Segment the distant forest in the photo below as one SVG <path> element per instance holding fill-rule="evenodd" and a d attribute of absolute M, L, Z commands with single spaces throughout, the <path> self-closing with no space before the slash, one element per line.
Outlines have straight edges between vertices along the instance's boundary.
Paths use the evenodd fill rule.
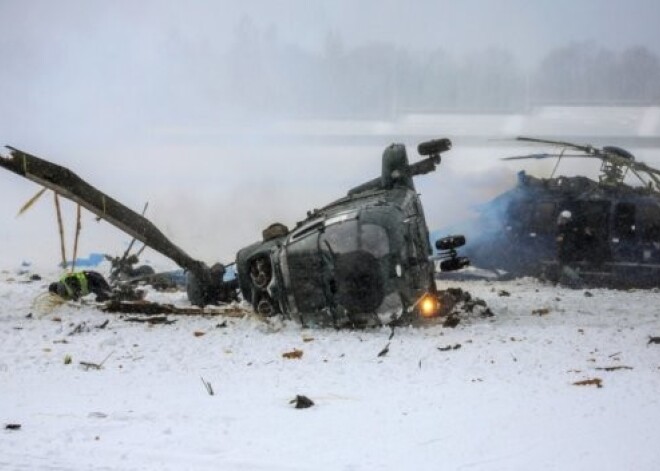
<path fill-rule="evenodd" d="M 523 112 L 540 105 L 660 105 L 660 58 L 642 45 L 619 51 L 608 50 L 592 42 L 572 43 L 549 52 L 531 68 L 523 68 L 509 51 L 492 49 L 459 58 L 440 48 L 426 53 L 414 52 L 386 43 L 374 43 L 348 48 L 337 35 L 327 34 L 323 51 L 311 52 L 280 42 L 276 31 L 259 31 L 249 20 L 238 26 L 235 42 L 222 59 L 224 68 L 217 78 L 222 82 L 223 101 L 238 110 L 296 117 L 368 117 L 391 118 L 401 114 L 417 112 Z"/>

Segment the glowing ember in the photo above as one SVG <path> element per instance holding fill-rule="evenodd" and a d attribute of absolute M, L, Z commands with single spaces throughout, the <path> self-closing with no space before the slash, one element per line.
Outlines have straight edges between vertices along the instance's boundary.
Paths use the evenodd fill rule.
<path fill-rule="evenodd" d="M 437 299 L 433 296 L 427 294 L 421 299 L 420 304 L 420 311 L 423 317 L 434 317 L 437 313 L 439 309 L 439 303 Z"/>

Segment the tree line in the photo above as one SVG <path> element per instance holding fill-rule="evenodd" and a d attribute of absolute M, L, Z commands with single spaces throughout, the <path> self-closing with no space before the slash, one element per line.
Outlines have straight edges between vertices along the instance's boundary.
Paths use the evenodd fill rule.
<path fill-rule="evenodd" d="M 224 66 L 219 78 L 223 83 L 223 100 L 237 108 L 270 115 L 303 117 L 394 117 L 400 114 L 419 112 L 522 112 L 539 105 L 660 105 L 660 58 L 643 45 L 613 52 L 592 42 L 576 42 L 551 51 L 530 68 L 522 67 L 510 51 L 494 48 L 459 58 L 440 48 L 426 53 L 407 50 L 389 43 L 373 43 L 346 48 L 338 35 L 328 33 L 323 50 L 314 52 L 281 42 L 273 30 L 260 31 L 248 21 L 237 28 L 236 40 L 222 59 Z"/>

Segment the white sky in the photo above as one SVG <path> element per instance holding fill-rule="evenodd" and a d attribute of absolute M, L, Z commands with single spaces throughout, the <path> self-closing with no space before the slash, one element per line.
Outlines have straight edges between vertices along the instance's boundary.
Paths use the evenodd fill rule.
<path fill-rule="evenodd" d="M 224 108 L 212 94 L 219 56 L 231 46 L 239 22 L 247 16 L 262 31 L 271 27 L 281 41 L 314 51 L 322 48 L 329 31 L 341 36 L 346 48 L 379 40 L 422 51 L 441 47 L 457 56 L 495 46 L 510 49 L 523 64 L 532 64 L 550 49 L 576 41 L 590 40 L 616 50 L 640 44 L 660 53 L 660 34 L 656 24 L 660 13 L 658 1 L 519 1 L 353 1 L 315 2 L 303 1 L 189 2 L 170 1 L 0 1 L 0 144 L 10 144 L 72 168 L 92 183 L 137 210 L 149 199 L 149 216 L 181 245 L 193 254 L 229 260 L 238 248 L 259 238 L 261 228 L 277 219 L 290 224 L 303 217 L 305 211 L 341 195 L 351 186 L 378 174 L 380 153 L 390 139 L 363 148 L 291 146 L 274 146 L 266 132 L 269 122 L 238 122 L 230 115 L 219 121 L 213 113 Z M 0 176 L 2 238 L 11 238 L 12 257 L 23 250 L 31 233 L 39 241 L 52 227 L 50 202 L 41 211 L 17 221 L 12 219 L 18 206 L 36 191 L 36 186 L 3 172 Z M 97 236 L 85 242 L 82 250 L 117 250 L 117 236 L 113 245 L 105 240 L 107 229 L 99 229 Z M 204 137 L 206 131 L 230 135 L 238 130 L 243 137 L 237 142 L 221 145 Z M 50 238 L 43 245 L 28 247 L 50 252 L 57 261 L 58 244 Z M 443 213 L 441 205 L 426 202 L 429 215 Z M 166 131 L 176 127 L 192 133 L 187 137 Z"/>

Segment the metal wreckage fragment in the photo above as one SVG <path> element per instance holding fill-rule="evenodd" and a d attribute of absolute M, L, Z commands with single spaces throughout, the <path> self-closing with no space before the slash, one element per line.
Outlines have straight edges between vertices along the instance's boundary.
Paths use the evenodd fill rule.
<path fill-rule="evenodd" d="M 0 166 L 77 203 L 102 219 L 175 262 L 187 272 L 187 293 L 191 303 L 198 306 L 223 304 L 238 299 L 238 292 L 262 316 L 280 316 L 294 320 L 305 326 L 361 327 L 372 325 L 398 325 L 428 322 L 453 308 L 451 298 L 435 289 L 434 262 L 439 259 L 444 271 L 460 269 L 469 263 L 466 258 L 458 256 L 456 249 L 465 243 L 463 236 L 451 236 L 436 242 L 440 255 L 434 256 L 421 201 L 414 185 L 413 177 L 434 171 L 441 160 L 440 154 L 452 148 L 450 139 L 437 139 L 419 144 L 418 151 L 424 158 L 413 164 L 409 163 L 405 145 L 391 144 L 383 153 L 381 175 L 350 190 L 344 197 L 311 212 L 291 230 L 278 222 L 264 230 L 262 240 L 240 250 L 236 257 L 236 279 L 225 280 L 226 266 L 218 263 L 211 266 L 190 256 L 168 238 L 150 221 L 94 187 L 66 168 L 11 147 L 9 157 L 0 156 Z"/>

